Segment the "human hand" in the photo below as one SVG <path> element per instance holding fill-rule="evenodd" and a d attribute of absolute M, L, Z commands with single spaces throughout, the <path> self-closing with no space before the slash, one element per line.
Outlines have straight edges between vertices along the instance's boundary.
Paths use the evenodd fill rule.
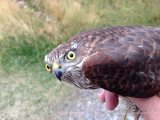
<path fill-rule="evenodd" d="M 142 112 L 142 114 L 145 120 L 160 120 L 160 97 L 156 95 L 155 96 L 148 98 L 135 98 L 129 97 L 129 99 L 133 101 Z M 106 103 L 106 108 L 110 110 L 112 110 L 116 108 L 118 104 L 118 95 L 108 91 L 104 90 L 103 90 L 100 95 L 99 97 L 101 101 Z"/>

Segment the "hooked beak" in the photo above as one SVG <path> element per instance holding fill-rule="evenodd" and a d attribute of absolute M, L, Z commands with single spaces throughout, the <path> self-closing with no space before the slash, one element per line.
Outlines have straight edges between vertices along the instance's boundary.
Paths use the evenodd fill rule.
<path fill-rule="evenodd" d="M 61 78 L 64 72 L 64 69 L 60 69 L 61 66 L 56 63 L 53 63 L 53 71 L 54 71 L 57 78 L 61 81 Z"/>

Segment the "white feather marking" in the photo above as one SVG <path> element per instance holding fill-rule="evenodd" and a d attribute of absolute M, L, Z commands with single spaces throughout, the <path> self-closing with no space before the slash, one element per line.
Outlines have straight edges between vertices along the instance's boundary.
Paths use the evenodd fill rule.
<path fill-rule="evenodd" d="M 138 47 L 143 48 L 143 45 L 139 45 Z"/>
<path fill-rule="evenodd" d="M 45 62 L 49 62 L 49 58 L 47 54 L 45 57 Z"/>
<path fill-rule="evenodd" d="M 72 46 L 70 47 L 74 49 L 77 48 L 78 44 L 77 42 L 71 42 Z"/>

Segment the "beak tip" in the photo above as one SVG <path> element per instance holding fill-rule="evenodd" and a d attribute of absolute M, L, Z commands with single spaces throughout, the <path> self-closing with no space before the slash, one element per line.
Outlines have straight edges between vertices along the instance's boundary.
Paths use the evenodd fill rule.
<path fill-rule="evenodd" d="M 59 81 L 61 81 L 61 76 L 58 76 L 56 75 Z"/>
<path fill-rule="evenodd" d="M 59 81 L 62 81 L 60 80 L 62 79 L 58 78 Z"/>
<path fill-rule="evenodd" d="M 57 78 L 61 81 L 61 78 L 63 74 L 63 69 L 55 69 L 54 71 Z"/>

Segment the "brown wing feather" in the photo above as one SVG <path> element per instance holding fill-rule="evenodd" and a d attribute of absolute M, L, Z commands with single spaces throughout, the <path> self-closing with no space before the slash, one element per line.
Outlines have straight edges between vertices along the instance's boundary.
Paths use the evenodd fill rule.
<path fill-rule="evenodd" d="M 144 27 L 117 27 L 113 28 L 108 28 L 96 35 L 95 40 L 96 46 L 92 46 L 90 50 L 90 57 L 84 61 L 82 69 L 86 77 L 93 83 L 100 87 L 124 96 L 141 97 L 148 97 L 152 96 L 157 93 L 160 89 L 160 29 L 156 28 Z M 97 39 L 98 36 L 98 41 Z"/>

